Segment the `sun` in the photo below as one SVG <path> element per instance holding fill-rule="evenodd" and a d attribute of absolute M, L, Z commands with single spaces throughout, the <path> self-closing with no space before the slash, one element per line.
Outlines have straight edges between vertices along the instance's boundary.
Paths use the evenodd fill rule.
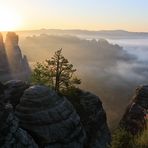
<path fill-rule="evenodd" d="M 6 9 L 3 8 L 0 8 L 0 31 L 11 31 L 16 30 L 20 27 L 21 23 L 21 17 L 15 12 L 7 8 L 8 9 L 4 8 Z"/>

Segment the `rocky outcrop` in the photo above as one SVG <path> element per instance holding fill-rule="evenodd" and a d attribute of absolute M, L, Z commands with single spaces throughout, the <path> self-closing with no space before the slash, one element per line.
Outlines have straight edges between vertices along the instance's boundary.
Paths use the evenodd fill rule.
<path fill-rule="evenodd" d="M 10 73 L 10 72 L 7 56 L 6 51 L 4 46 L 3 37 L 1 33 L 0 34 L 0 79 L 1 81 L 5 81 L 11 78 Z"/>
<path fill-rule="evenodd" d="M 73 93 L 73 97 L 69 96 L 66 97 L 69 99 L 76 109 L 81 119 L 81 121 L 87 134 L 87 147 L 90 148 L 107 148 L 111 141 L 111 137 L 109 129 L 107 123 L 106 115 L 105 111 L 102 106 L 102 102 L 101 102 L 99 97 L 89 92 L 86 92 L 79 89 L 78 89 Z"/>
<path fill-rule="evenodd" d="M 17 79 L 26 80 L 28 79 L 31 73 L 28 62 L 27 57 L 22 55 L 20 48 L 18 44 L 18 40 L 19 40 L 18 36 L 13 32 L 8 32 L 6 36 L 6 40 L 4 45 L 3 38 L 3 37 L 1 33 L 0 34 L 0 81 L 2 81 L 4 82 L 13 78 L 13 79 Z"/>
<path fill-rule="evenodd" d="M 72 95 L 65 95 L 69 100 L 69 102 L 66 98 L 45 86 L 37 85 L 29 87 L 29 85 L 19 80 L 12 80 L 14 81 L 9 81 L 4 84 L 0 83 L 1 90 L 0 95 L 0 104 L 0 146 L 8 145 L 8 148 L 12 147 L 26 147 L 33 148 L 31 147 L 50 148 L 107 148 L 110 143 L 111 138 L 109 130 L 107 125 L 106 114 L 102 106 L 102 103 L 98 97 L 92 93 L 83 91 L 77 88 Z M 8 104 L 4 106 L 4 102 Z M 11 111 L 7 109 L 11 107 Z"/>
<path fill-rule="evenodd" d="M 141 86 L 136 89 L 136 93 L 132 101 L 127 108 L 127 109 L 120 123 L 120 125 L 121 127 L 126 129 L 129 132 L 134 135 L 137 135 L 143 132 L 144 129 L 145 131 L 146 125 L 147 127 L 146 123 L 148 111 L 148 86 Z"/>
<path fill-rule="evenodd" d="M 1 81 L 0 83 L 0 95 L 4 94 L 5 87 L 3 83 Z"/>
<path fill-rule="evenodd" d="M 25 131 L 19 127 L 19 123 L 18 120 L 15 116 L 12 111 L 12 106 L 9 104 L 4 105 L 1 101 L 0 104 L 0 147 L 3 148 L 38 148 L 37 144 L 34 141 L 30 135 Z"/>
<path fill-rule="evenodd" d="M 25 80 L 29 75 L 30 74 L 30 70 L 26 56 L 23 57 L 22 52 L 21 54 L 21 50 L 18 44 L 19 39 L 18 35 L 17 35 L 13 32 L 8 32 L 6 36 L 5 45 L 5 47 L 6 49 L 9 62 L 10 70 L 11 70 L 11 74 L 14 79 L 17 78 L 17 79 L 21 79 Z"/>
<path fill-rule="evenodd" d="M 86 137 L 85 131 L 84 130 L 81 124 L 80 119 L 78 115 L 70 102 L 64 97 L 57 95 L 54 91 L 49 89 L 48 87 L 37 85 L 38 86 L 33 86 L 26 90 L 20 100 L 20 104 L 16 106 L 16 114 L 17 116 L 20 120 L 20 125 L 21 127 L 29 132 L 35 140 L 38 143 L 39 147 L 54 148 L 83 148 L 85 143 Z"/>
<path fill-rule="evenodd" d="M 8 82 L 4 83 L 4 85 L 5 91 L 4 89 L 5 95 L 5 102 L 7 102 L 11 103 L 14 109 L 15 109 L 16 105 L 18 105 L 20 101 L 20 99 L 24 92 L 29 86 L 29 84 L 20 80 L 9 80 L 11 81 L 6 81 Z"/>

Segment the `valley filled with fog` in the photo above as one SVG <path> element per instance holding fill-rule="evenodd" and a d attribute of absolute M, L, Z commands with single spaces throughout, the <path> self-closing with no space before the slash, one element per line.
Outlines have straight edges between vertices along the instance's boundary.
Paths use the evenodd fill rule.
<path fill-rule="evenodd" d="M 134 55 L 138 57 L 139 60 L 144 61 L 148 61 L 147 54 L 148 56 L 148 38 L 144 39 L 146 38 L 141 38 L 143 39 L 127 39 L 111 40 L 110 39 L 108 40 L 112 43 L 121 45 L 127 52 Z"/>
<path fill-rule="evenodd" d="M 58 35 L 44 34 L 38 34 L 26 36 L 20 35 L 20 45 L 23 53 L 27 55 L 30 65 L 33 69 L 33 65 L 37 62 L 41 62 L 50 57 L 51 57 L 54 52 L 60 48 L 64 49 L 63 50 L 63 54 L 74 66 L 77 70 L 77 75 L 82 81 L 81 88 L 93 92 L 100 97 L 107 112 L 109 124 L 113 128 L 121 118 L 126 106 L 129 102 L 134 93 L 135 88 L 140 85 L 148 84 L 148 78 L 147 80 L 148 72 L 148 57 L 147 59 L 148 51 L 148 38 L 120 38 L 116 38 L 98 39 L 102 37 L 90 36 L 89 39 L 85 36 L 81 36 L 77 37 L 73 35 L 62 34 Z"/>

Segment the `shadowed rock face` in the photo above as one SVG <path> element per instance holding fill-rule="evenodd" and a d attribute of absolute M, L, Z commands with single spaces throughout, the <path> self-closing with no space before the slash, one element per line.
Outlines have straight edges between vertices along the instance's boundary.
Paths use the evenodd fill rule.
<path fill-rule="evenodd" d="M 4 45 L 2 34 L 0 32 L 0 81 L 4 81 L 3 82 L 13 79 L 11 78 L 16 79 L 27 80 L 29 77 L 31 72 L 29 66 L 28 62 L 27 57 L 22 55 L 21 50 L 18 44 L 18 40 L 19 40 L 18 36 L 13 32 L 8 32 L 6 36 L 6 40 Z"/>
<path fill-rule="evenodd" d="M 107 123 L 106 114 L 102 106 L 102 102 L 101 102 L 99 97 L 89 92 L 87 92 L 77 89 L 72 97 L 67 96 L 68 98 L 74 106 L 80 117 L 85 130 L 87 135 L 87 147 L 90 148 L 105 148 L 109 145 L 111 141 L 111 137 L 109 129 Z"/>
<path fill-rule="evenodd" d="M 120 126 L 126 129 L 134 135 L 135 135 L 139 134 L 143 132 L 144 129 L 145 131 L 146 125 L 146 120 L 148 108 L 148 86 L 141 86 L 136 89 L 136 93 L 133 100 L 129 105 L 127 108 L 127 109 L 120 123 Z"/>
<path fill-rule="evenodd" d="M 10 74 L 10 72 L 7 56 L 6 51 L 4 45 L 2 34 L 0 32 L 0 80 L 4 80 L 3 81 L 7 80 L 11 78 L 9 74 Z"/>
<path fill-rule="evenodd" d="M 0 82 L 0 96 L 4 94 L 5 87 L 3 83 Z"/>
<path fill-rule="evenodd" d="M 14 147 L 23 148 L 34 148 L 38 147 L 43 148 L 107 148 L 108 144 L 110 144 L 110 133 L 107 124 L 106 118 L 106 114 L 102 106 L 102 103 L 98 97 L 91 93 L 80 90 L 75 91 L 73 98 L 68 98 L 71 102 L 71 103 L 64 97 L 60 96 L 54 91 L 45 86 L 37 85 L 29 87 L 26 83 L 18 80 L 12 80 L 14 81 L 9 81 L 4 84 L 0 84 L 3 90 L 0 94 L 1 99 L 0 100 L 0 147 L 2 144 L 2 148 L 6 148 L 4 146 L 8 145 L 8 148 Z"/>
<path fill-rule="evenodd" d="M 22 54 L 20 49 L 18 45 L 18 36 L 13 32 L 8 32 L 6 36 L 5 46 L 7 51 L 9 62 L 11 70 L 11 71 L 14 75 L 14 73 L 19 73 L 21 69 L 22 70 L 21 66 L 22 64 Z"/>
<path fill-rule="evenodd" d="M 21 96 L 22 96 L 24 92 L 29 86 L 29 84 L 27 84 L 27 83 L 20 80 L 9 80 L 11 81 L 7 81 L 4 85 L 5 89 L 4 91 L 5 95 L 5 102 L 7 102 L 11 103 L 14 109 L 15 109 L 16 105 L 19 104 Z"/>
<path fill-rule="evenodd" d="M 0 147 L 3 148 L 38 148 L 37 144 L 35 144 L 34 140 L 32 138 L 27 132 L 20 128 L 19 127 L 18 119 L 15 116 L 12 111 L 12 107 L 11 104 L 5 104 L 1 102 L 0 103 Z"/>
<path fill-rule="evenodd" d="M 23 56 L 21 52 L 21 50 L 18 44 L 19 39 L 18 35 L 17 35 L 13 32 L 8 32 L 6 36 L 5 45 L 5 47 L 6 49 L 9 62 L 9 64 L 12 76 L 14 77 L 12 78 L 16 78 L 19 79 L 19 78 L 24 80 L 25 79 L 29 76 L 30 72 L 30 70 L 26 56 Z"/>
<path fill-rule="evenodd" d="M 81 125 L 80 120 L 80 119 L 72 105 L 66 98 L 58 96 L 54 91 L 49 89 L 48 87 L 37 85 L 38 86 L 33 86 L 26 90 L 20 100 L 20 104 L 16 106 L 16 114 L 19 119 L 20 119 L 20 123 L 21 127 L 27 130 L 33 137 L 38 143 L 40 147 L 45 147 L 64 148 L 83 148 L 85 143 L 86 137 L 85 133 Z"/>

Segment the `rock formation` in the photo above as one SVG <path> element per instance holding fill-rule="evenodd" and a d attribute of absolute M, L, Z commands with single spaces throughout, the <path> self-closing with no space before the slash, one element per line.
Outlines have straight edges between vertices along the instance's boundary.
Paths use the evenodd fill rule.
<path fill-rule="evenodd" d="M 98 97 L 91 93 L 87 92 L 77 89 L 74 93 L 71 98 L 67 95 L 69 101 L 63 96 L 59 95 L 54 91 L 45 86 L 37 85 L 29 87 L 29 85 L 21 81 L 17 80 L 7 81 L 5 84 L 0 83 L 1 90 L 0 95 L 0 146 L 4 146 L 8 145 L 8 148 L 12 147 L 22 147 L 34 148 L 38 147 L 43 148 L 107 148 L 110 143 L 111 138 L 106 119 L 106 114 L 102 106 L 102 103 Z"/>
<path fill-rule="evenodd" d="M 26 88 L 27 89 L 29 87 L 29 83 L 28 85 L 27 83 L 20 80 L 13 80 L 9 81 L 8 81 L 5 83 L 4 84 L 5 91 L 4 89 L 5 95 L 5 102 L 7 102 L 11 103 L 14 109 L 15 109 L 16 105 L 19 104 L 21 96 L 22 96 Z"/>
<path fill-rule="evenodd" d="M 85 143 L 86 137 L 85 131 L 84 130 L 81 125 L 80 119 L 72 105 L 67 99 L 58 95 L 52 90 L 51 91 L 48 87 L 37 85 L 38 86 L 33 86 L 26 90 L 20 100 L 20 104 L 16 107 L 16 114 L 17 116 L 20 120 L 20 126 L 24 129 L 28 131 L 39 145 L 39 147 L 54 148 L 83 148 Z"/>
<path fill-rule="evenodd" d="M 21 52 L 21 50 L 18 44 L 19 39 L 18 35 L 17 35 L 13 32 L 8 32 L 6 36 L 5 45 L 5 47 L 6 49 L 9 62 L 9 64 L 11 72 L 13 78 L 19 79 L 23 79 L 23 80 L 27 79 L 30 73 L 30 70 L 26 56 L 23 56 Z"/>
<path fill-rule="evenodd" d="M 4 87 L 3 83 L 0 82 L 0 94 L 3 94 L 4 92 Z"/>
<path fill-rule="evenodd" d="M 135 94 L 134 98 L 127 108 L 127 109 L 120 123 L 120 125 L 121 127 L 126 129 L 129 132 L 134 135 L 137 135 L 143 132 L 144 129 L 145 131 L 146 125 L 147 127 L 146 123 L 148 111 L 148 86 L 141 86 L 136 89 L 136 96 Z"/>
<path fill-rule="evenodd" d="M 3 148 L 38 148 L 37 144 L 34 141 L 30 135 L 25 131 L 19 127 L 19 123 L 17 118 L 15 116 L 12 111 L 12 106 L 9 104 L 3 104 L 1 101 L 0 104 L 0 147 Z"/>
<path fill-rule="evenodd" d="M 111 137 L 109 129 L 107 123 L 106 114 L 102 106 L 102 102 L 101 102 L 99 97 L 89 92 L 86 92 L 79 89 L 78 89 L 74 92 L 73 97 L 66 96 L 71 102 L 73 104 L 81 119 L 82 125 L 83 125 L 87 135 L 87 147 L 90 148 L 107 148 L 111 141 Z"/>
<path fill-rule="evenodd" d="M 1 33 L 0 34 L 0 79 L 1 81 L 5 81 L 11 78 L 10 73 L 10 72 L 7 56 L 6 51 L 4 46 L 3 37 Z"/>

